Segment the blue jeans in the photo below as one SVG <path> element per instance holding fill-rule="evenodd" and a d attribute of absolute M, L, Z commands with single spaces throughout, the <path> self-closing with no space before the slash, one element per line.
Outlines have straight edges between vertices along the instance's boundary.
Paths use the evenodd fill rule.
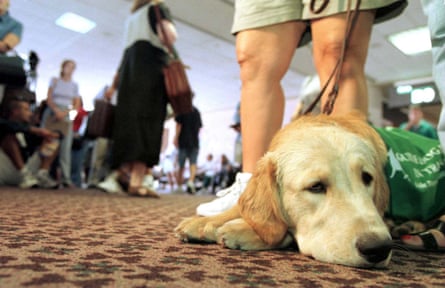
<path fill-rule="evenodd" d="M 81 188 L 82 184 L 82 173 L 84 166 L 85 162 L 85 158 L 87 150 L 88 150 L 89 144 L 85 139 L 80 148 L 81 149 L 72 149 L 71 154 L 71 180 L 75 186 Z"/>

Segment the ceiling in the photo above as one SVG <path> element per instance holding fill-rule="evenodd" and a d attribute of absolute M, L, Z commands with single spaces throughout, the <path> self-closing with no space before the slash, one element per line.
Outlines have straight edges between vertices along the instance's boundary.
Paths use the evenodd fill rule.
<path fill-rule="evenodd" d="M 109 84 L 118 65 L 123 51 L 122 41 L 124 22 L 129 13 L 132 0 L 66 0 L 62 1 L 46 0 L 11 0 L 10 14 L 24 24 L 23 40 L 17 49 L 20 54 L 28 54 L 30 50 L 35 50 L 41 59 L 38 69 L 39 75 L 37 89 L 39 101 L 45 97 L 50 77 L 58 76 L 60 64 L 66 58 L 74 59 L 77 63 L 77 69 L 73 78 L 79 83 L 81 95 L 86 99 L 86 105 L 91 105 L 91 100 L 105 84 Z M 235 39 L 230 33 L 233 14 L 233 0 L 165 0 L 176 20 L 179 37 L 176 46 L 184 62 L 192 68 L 188 72 L 191 84 L 197 95 L 195 102 L 202 112 L 209 112 L 234 108 L 238 102 L 240 85 L 238 64 L 236 60 L 234 44 Z M 422 12 L 420 1 L 410 0 L 408 7 L 401 16 L 390 21 L 374 26 L 366 69 L 367 76 L 378 85 L 385 85 L 398 81 L 418 78 L 431 77 L 431 53 L 425 53 L 414 56 L 406 56 L 393 47 L 386 39 L 389 34 L 420 26 L 426 25 L 426 18 Z M 298 97 L 301 86 L 305 76 L 315 74 L 309 47 L 297 49 L 290 70 L 283 81 L 286 97 L 291 98 Z M 87 34 L 79 34 L 56 26 L 54 22 L 61 14 L 70 11 L 96 21 L 97 26 Z"/>

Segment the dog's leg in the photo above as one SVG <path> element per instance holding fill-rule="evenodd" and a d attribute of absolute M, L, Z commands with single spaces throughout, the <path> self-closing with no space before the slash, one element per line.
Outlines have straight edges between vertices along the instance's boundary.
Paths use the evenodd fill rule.
<path fill-rule="evenodd" d="M 218 228 L 216 232 L 217 242 L 221 244 L 226 247 L 233 249 L 250 250 L 265 250 L 277 248 L 283 248 L 289 246 L 293 242 L 293 238 L 288 234 L 286 233 L 282 241 L 275 245 L 271 245 L 264 242 L 246 221 L 242 218 L 238 218 L 225 223 L 222 227 Z"/>
<path fill-rule="evenodd" d="M 207 217 L 192 217 L 184 219 L 175 229 L 176 236 L 181 240 L 185 242 L 193 241 L 212 242 L 216 242 L 216 230 L 227 222 L 240 217 L 237 205 L 231 209 L 215 216 Z"/>

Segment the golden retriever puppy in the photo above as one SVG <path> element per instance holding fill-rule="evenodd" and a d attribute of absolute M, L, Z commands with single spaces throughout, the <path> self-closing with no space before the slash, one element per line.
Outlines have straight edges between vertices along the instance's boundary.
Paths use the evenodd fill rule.
<path fill-rule="evenodd" d="M 182 241 L 194 241 L 217 242 L 232 249 L 255 250 L 282 248 L 296 241 L 300 252 L 321 261 L 359 267 L 385 267 L 390 260 L 392 243 L 390 233 L 382 218 L 388 202 L 389 192 L 385 179 L 383 168 L 387 157 L 384 143 L 375 131 L 366 122 L 359 112 L 344 116 L 303 116 L 295 120 L 278 132 L 274 138 L 268 151 L 260 161 L 237 205 L 228 211 L 212 217 L 194 217 L 185 219 L 175 229 L 176 234 Z"/>

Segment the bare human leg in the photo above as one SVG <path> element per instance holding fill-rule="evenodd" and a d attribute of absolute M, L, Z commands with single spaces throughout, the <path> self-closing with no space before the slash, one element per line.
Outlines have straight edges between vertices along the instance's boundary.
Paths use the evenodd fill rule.
<path fill-rule="evenodd" d="M 332 113 L 337 115 L 346 113 L 352 110 L 360 110 L 366 117 L 368 112 L 368 99 L 367 86 L 364 68 L 366 61 L 374 17 L 375 11 L 361 11 L 351 36 L 342 67 L 339 83 L 339 92 Z M 321 86 L 326 83 L 340 57 L 341 50 L 345 35 L 346 25 L 346 13 L 342 13 L 312 21 L 311 25 L 313 40 L 313 48 L 315 65 L 320 78 Z M 331 82 L 322 98 L 322 106 L 326 102 L 328 93 L 332 90 L 334 80 Z"/>
<path fill-rule="evenodd" d="M 272 138 L 282 125 L 284 109 L 284 96 L 280 82 L 287 71 L 297 45 L 306 26 L 301 22 L 294 21 L 240 32 L 237 36 L 236 44 L 238 61 L 241 69 L 241 79 L 242 83 L 241 96 L 241 129 L 243 137 L 243 172 L 253 172 L 257 162 L 266 152 Z"/>

